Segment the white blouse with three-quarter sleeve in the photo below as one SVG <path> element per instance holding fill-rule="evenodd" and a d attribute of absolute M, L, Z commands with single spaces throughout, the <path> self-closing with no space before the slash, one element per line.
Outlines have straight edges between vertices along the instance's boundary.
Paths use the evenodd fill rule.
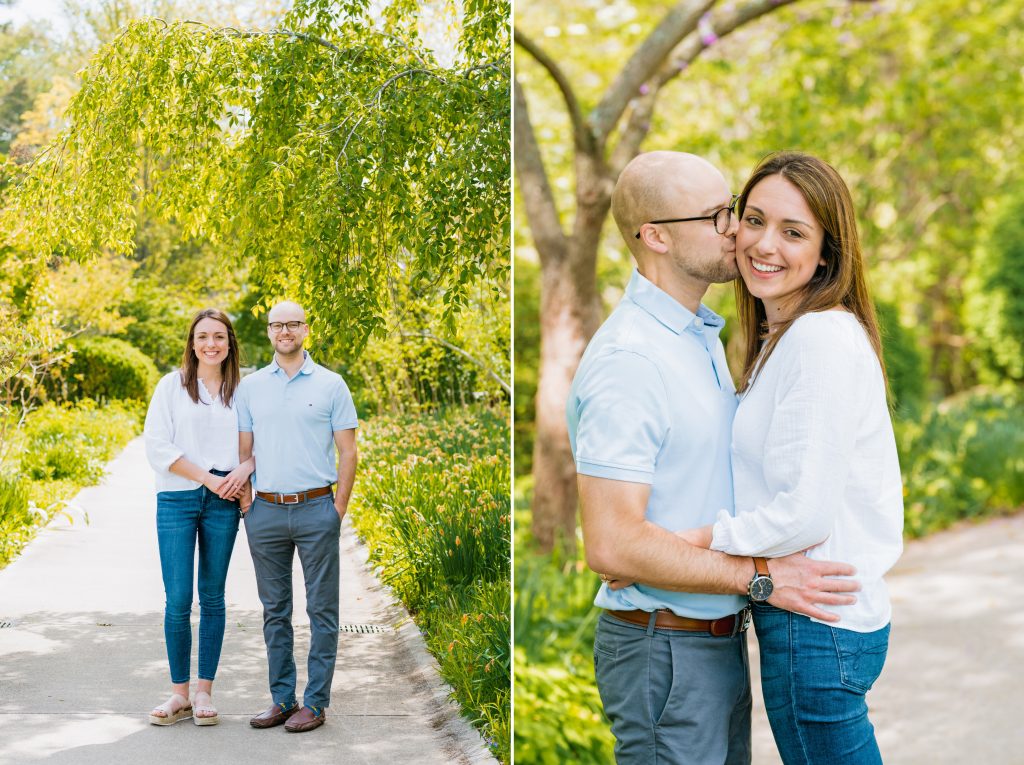
<path fill-rule="evenodd" d="M 182 383 L 180 371 L 174 371 L 164 376 L 157 385 L 150 403 L 144 426 L 144 438 L 148 460 L 155 471 L 157 492 L 195 490 L 201 484 L 170 472 L 168 468 L 182 456 L 204 470 L 216 469 L 228 472 L 239 465 L 237 416 L 233 404 L 229 407 L 224 406 L 219 397 L 213 398 L 200 379 L 198 385 L 199 403 L 193 402 Z"/>
<path fill-rule="evenodd" d="M 733 425 L 732 459 L 736 516 L 722 510 L 714 526 L 712 548 L 734 555 L 777 557 L 810 548 L 809 557 L 854 564 L 861 587 L 855 605 L 821 607 L 840 616 L 837 626 L 866 633 L 888 624 L 892 608 L 883 577 L 902 553 L 903 501 L 901 475 L 881 367 L 866 333 L 855 316 L 843 310 L 806 314 L 792 324 L 739 403 Z"/>

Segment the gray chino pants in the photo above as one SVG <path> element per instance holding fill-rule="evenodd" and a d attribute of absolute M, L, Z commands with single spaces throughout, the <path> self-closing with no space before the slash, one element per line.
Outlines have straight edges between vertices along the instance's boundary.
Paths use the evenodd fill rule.
<path fill-rule="evenodd" d="M 264 636 L 267 649 L 270 689 L 274 703 L 291 706 L 296 700 L 296 667 L 293 654 L 292 601 L 292 572 L 294 552 L 298 551 L 306 587 L 307 613 L 310 619 L 311 637 L 308 659 L 308 680 L 303 699 L 304 705 L 322 707 L 330 706 L 330 693 L 336 660 L 339 629 L 339 539 L 341 521 L 334 507 L 332 494 L 294 505 L 279 505 L 256 498 L 245 517 L 245 528 L 256 576 L 259 596 L 264 608 Z"/>
<path fill-rule="evenodd" d="M 618 765 L 748 765 L 751 761 L 751 703 L 746 634 L 724 637 L 672 630 L 645 629 L 602 613 L 598 621 L 594 651 L 596 678 L 602 702 L 616 739 L 615 755 Z"/>

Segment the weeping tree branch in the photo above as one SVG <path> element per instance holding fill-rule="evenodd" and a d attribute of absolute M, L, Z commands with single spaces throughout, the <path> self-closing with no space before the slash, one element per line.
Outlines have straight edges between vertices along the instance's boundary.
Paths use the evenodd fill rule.
<path fill-rule="evenodd" d="M 399 336 L 404 338 L 409 337 L 421 338 L 431 340 L 460 355 L 479 367 L 485 371 L 489 377 L 495 381 L 507 395 L 512 396 L 512 391 L 511 386 L 495 373 L 491 369 L 487 364 L 473 356 L 461 348 L 451 343 L 440 338 L 428 331 L 424 331 L 411 333 L 410 332 L 400 331 Z"/>

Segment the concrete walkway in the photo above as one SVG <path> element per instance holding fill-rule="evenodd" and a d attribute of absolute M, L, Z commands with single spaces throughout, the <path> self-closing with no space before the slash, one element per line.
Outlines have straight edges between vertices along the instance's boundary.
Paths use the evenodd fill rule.
<path fill-rule="evenodd" d="M 909 543 L 899 564 L 888 576 L 894 611 L 889 653 L 883 673 L 867 699 L 885 765 L 962 765 L 973 761 L 1017 765 L 1024 763 L 1024 723 L 1020 722 L 1024 699 L 1024 612 L 1020 606 L 1024 580 L 1024 513 L 1014 517 L 996 519 L 977 525 L 964 526 Z M 764 712 L 757 671 L 756 640 L 751 637 L 752 681 L 755 688 L 754 765 L 776 765 L 780 762 Z"/>
<path fill-rule="evenodd" d="M 0 574 L 0 763 L 248 763 L 450 764 L 495 763 L 475 730 L 459 716 L 414 623 L 366 568 L 366 554 L 346 520 L 342 534 L 341 613 L 342 629 L 327 725 L 306 734 L 251 729 L 248 718 L 270 705 L 260 606 L 243 526 L 237 540 L 227 584 L 227 632 L 213 697 L 223 721 L 217 726 L 200 728 L 187 721 L 165 728 L 149 725 L 148 711 L 169 696 L 169 682 L 162 626 L 163 595 L 155 527 L 155 489 L 141 440 L 135 440 L 111 464 L 104 484 L 82 491 L 74 502 L 89 514 L 91 523 L 56 521 Z M 300 568 L 296 559 L 294 616 L 300 699 L 304 683 L 309 634 Z M 193 674 L 196 666 L 198 604 L 193 612 Z"/>

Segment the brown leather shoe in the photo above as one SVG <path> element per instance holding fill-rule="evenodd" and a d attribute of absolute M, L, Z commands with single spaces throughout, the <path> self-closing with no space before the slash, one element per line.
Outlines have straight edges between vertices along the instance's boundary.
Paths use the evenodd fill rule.
<path fill-rule="evenodd" d="M 293 714 L 285 725 L 285 730 L 289 732 L 303 732 L 315 729 L 324 724 L 326 717 L 326 710 L 321 708 L 318 715 L 309 706 L 303 706 L 299 711 Z"/>
<path fill-rule="evenodd" d="M 299 711 L 299 707 L 297 704 L 288 709 L 284 709 L 278 704 L 274 704 L 266 710 L 250 719 L 250 726 L 261 729 L 275 727 L 285 723 L 289 718 Z"/>

